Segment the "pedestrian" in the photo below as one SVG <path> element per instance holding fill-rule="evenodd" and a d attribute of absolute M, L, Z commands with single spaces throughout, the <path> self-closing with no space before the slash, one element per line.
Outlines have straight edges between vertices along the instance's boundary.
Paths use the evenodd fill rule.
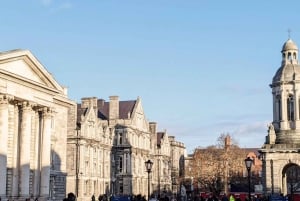
<path fill-rule="evenodd" d="M 92 201 L 95 201 L 95 198 L 94 193 L 91 198 Z"/>
<path fill-rule="evenodd" d="M 222 197 L 221 201 L 229 201 L 227 195 L 224 193 Z"/>
<path fill-rule="evenodd" d="M 76 199 L 76 197 L 74 193 L 70 192 L 69 194 L 68 192 L 67 200 L 70 201 L 75 201 Z"/>

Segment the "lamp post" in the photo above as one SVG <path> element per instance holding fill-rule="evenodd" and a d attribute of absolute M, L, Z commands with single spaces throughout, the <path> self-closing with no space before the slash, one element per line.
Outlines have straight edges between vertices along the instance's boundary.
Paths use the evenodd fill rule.
<path fill-rule="evenodd" d="M 194 191 L 193 186 L 193 181 L 192 170 L 190 166 L 189 169 L 189 174 L 191 181 L 190 185 L 191 195 L 191 199 L 193 199 L 193 189 Z"/>
<path fill-rule="evenodd" d="M 115 183 L 116 179 L 114 176 L 112 179 L 112 184 L 111 193 L 114 197 L 115 191 L 115 189 L 114 191 L 115 187 Z"/>
<path fill-rule="evenodd" d="M 150 200 L 150 173 L 152 168 L 153 162 L 151 160 L 147 160 L 145 163 L 146 168 L 148 175 L 148 200 Z"/>
<path fill-rule="evenodd" d="M 251 167 L 253 162 L 251 158 L 249 157 L 248 156 L 245 160 L 245 165 L 248 172 L 248 195 L 249 201 L 251 200 L 251 196 L 250 181 L 250 175 Z"/>

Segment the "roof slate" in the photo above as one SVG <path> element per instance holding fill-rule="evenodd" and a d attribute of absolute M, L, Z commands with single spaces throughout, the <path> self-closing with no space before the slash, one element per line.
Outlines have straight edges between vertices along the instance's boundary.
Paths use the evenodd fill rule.
<path fill-rule="evenodd" d="M 136 103 L 136 100 L 130 100 L 128 101 L 119 101 L 119 119 L 128 119 L 128 115 L 129 113 L 131 118 L 131 116 L 133 111 Z M 109 102 L 104 102 L 103 105 L 98 105 L 98 118 L 102 119 L 103 120 L 108 120 L 109 116 Z M 86 110 L 88 109 L 84 108 L 81 108 L 81 104 L 77 104 L 77 121 L 80 121 L 81 115 L 85 115 Z"/>

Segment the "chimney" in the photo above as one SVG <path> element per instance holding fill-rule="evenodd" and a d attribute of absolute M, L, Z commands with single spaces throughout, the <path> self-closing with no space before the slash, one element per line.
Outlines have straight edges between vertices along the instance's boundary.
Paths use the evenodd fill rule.
<path fill-rule="evenodd" d="M 97 97 L 84 97 L 86 98 L 82 98 L 81 101 L 81 108 L 97 108 Z"/>
<path fill-rule="evenodd" d="M 227 150 L 231 145 L 231 140 L 230 135 L 227 135 L 225 138 L 225 149 Z"/>
<path fill-rule="evenodd" d="M 102 109 L 104 106 L 105 100 L 103 99 L 98 99 L 97 103 L 98 107 L 98 109 Z"/>
<path fill-rule="evenodd" d="M 110 121 L 112 119 L 119 119 L 119 97 L 117 96 L 110 96 L 109 99 L 109 117 Z"/>
<path fill-rule="evenodd" d="M 149 127 L 150 133 L 155 134 L 156 134 L 157 127 L 157 123 L 155 122 L 149 122 Z"/>

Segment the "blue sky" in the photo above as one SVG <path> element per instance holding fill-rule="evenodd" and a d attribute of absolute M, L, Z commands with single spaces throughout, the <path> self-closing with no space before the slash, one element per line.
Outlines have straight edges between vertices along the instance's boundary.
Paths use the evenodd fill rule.
<path fill-rule="evenodd" d="M 281 62 L 281 47 L 288 38 L 288 29 L 292 29 L 291 38 L 300 45 L 299 23 L 300 19 L 299 11 L 300 1 L 254 1 L 178 0 L 27 0 L 1 1 L 0 51 L 5 51 L 13 49 L 28 49 L 33 53 L 61 85 L 68 87 L 69 97 L 79 103 L 81 98 L 94 96 L 107 100 L 110 95 L 118 95 L 121 100 L 131 100 L 140 97 L 148 120 L 157 122 L 160 130 L 166 129 L 169 134 L 175 136 L 178 141 L 184 142 L 189 153 L 198 146 L 204 147 L 215 143 L 220 134 L 228 133 L 236 139 L 241 147 L 260 147 L 264 142 L 267 131 L 267 124 L 272 121 L 272 99 L 269 85 Z"/>

